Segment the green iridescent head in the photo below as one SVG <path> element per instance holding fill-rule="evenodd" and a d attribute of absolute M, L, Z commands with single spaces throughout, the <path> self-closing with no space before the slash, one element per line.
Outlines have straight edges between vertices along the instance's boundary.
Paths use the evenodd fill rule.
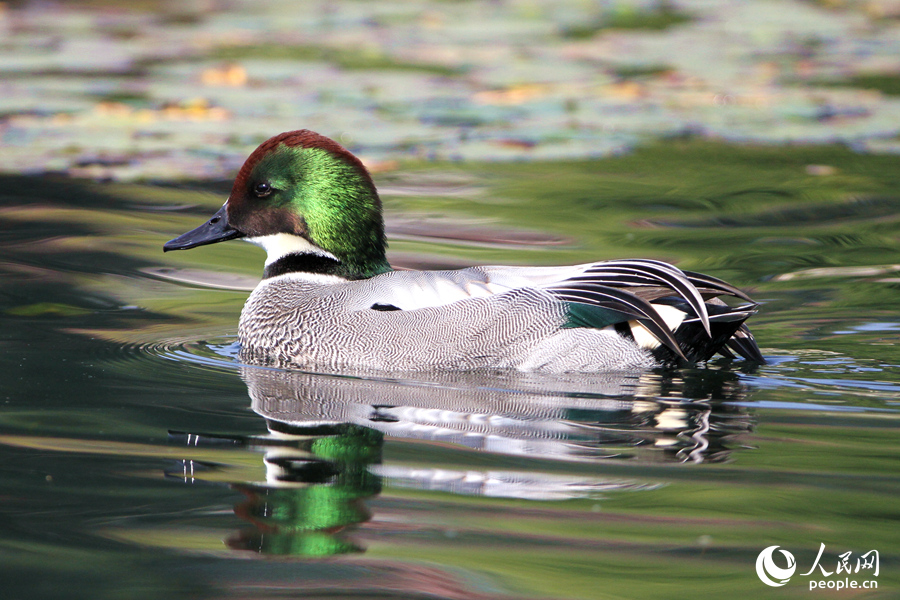
<path fill-rule="evenodd" d="M 248 157 L 238 174 L 227 202 L 208 223 L 166 244 L 165 250 L 183 249 L 242 236 L 266 248 L 269 253 L 268 265 L 286 253 L 303 251 L 335 259 L 341 264 L 332 272 L 349 277 L 368 277 L 390 269 L 385 256 L 386 245 L 381 203 L 370 175 L 359 159 L 333 140 L 307 130 L 299 130 L 280 134 L 264 142 Z"/>

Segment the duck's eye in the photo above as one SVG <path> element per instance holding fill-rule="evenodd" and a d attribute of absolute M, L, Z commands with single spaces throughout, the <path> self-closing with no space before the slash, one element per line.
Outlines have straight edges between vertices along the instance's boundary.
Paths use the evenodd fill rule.
<path fill-rule="evenodd" d="M 254 194 L 258 197 L 262 198 L 268 196 L 272 191 L 270 184 L 266 182 L 260 182 L 255 185 L 253 189 Z"/>

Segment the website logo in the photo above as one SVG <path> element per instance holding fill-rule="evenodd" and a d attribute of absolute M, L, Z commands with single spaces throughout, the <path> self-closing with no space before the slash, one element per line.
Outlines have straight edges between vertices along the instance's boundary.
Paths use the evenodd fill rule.
<path fill-rule="evenodd" d="M 808 571 L 798 576 L 809 577 L 809 590 L 820 589 L 840 590 L 845 589 L 878 589 L 878 582 L 874 579 L 859 581 L 858 576 L 878 577 L 880 571 L 880 558 L 877 550 L 871 550 L 854 558 L 853 552 L 849 551 L 839 554 L 833 570 L 829 571 L 825 565 L 829 563 L 828 558 L 824 562 L 825 544 L 821 543 L 814 562 Z M 756 571 L 759 578 L 765 585 L 772 587 L 781 587 L 788 583 L 797 570 L 797 563 L 794 556 L 789 551 L 781 549 L 776 544 L 766 548 L 759 553 L 756 562 Z M 780 552 L 786 562 L 786 567 L 776 564 L 776 550 Z M 834 579 L 831 575 L 838 575 Z"/>
<path fill-rule="evenodd" d="M 796 561 L 793 555 L 786 550 L 779 550 L 787 560 L 787 568 L 782 568 L 776 565 L 773 556 L 774 552 L 780 547 L 776 545 L 773 545 L 766 548 L 757 556 L 756 567 L 757 574 L 761 581 L 767 585 L 773 587 L 780 587 L 786 584 L 794 573 L 796 569 Z"/>

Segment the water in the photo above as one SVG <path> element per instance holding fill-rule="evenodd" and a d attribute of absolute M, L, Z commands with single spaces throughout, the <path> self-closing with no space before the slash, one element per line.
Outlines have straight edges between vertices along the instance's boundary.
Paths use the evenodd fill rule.
<path fill-rule="evenodd" d="M 751 325 L 770 363 L 757 369 L 722 360 L 700 368 L 642 374 L 544 377 L 494 373 L 370 377 L 290 372 L 242 366 L 236 361 L 235 332 L 240 306 L 261 270 L 262 252 L 237 242 L 163 256 L 160 244 L 204 220 L 221 201 L 223 184 L 184 186 L 102 184 L 41 177 L 4 177 L 0 211 L 2 360 L 0 570 L 5 598 L 233 598 L 256 597 L 539 598 L 808 597 L 810 581 L 877 581 L 878 590 L 854 592 L 863 597 L 893 597 L 897 594 L 900 376 L 897 312 L 897 158 L 857 155 L 837 147 L 764 149 L 675 141 L 602 162 L 513 165 L 410 165 L 379 177 L 388 213 L 392 258 L 397 264 L 440 267 L 480 263 L 562 264 L 599 258 L 640 256 L 665 259 L 739 283 L 764 303 Z M 766 587 L 755 572 L 758 553 L 775 544 L 796 557 L 797 571 L 782 588 Z M 880 572 L 834 573 L 841 555 L 849 550 L 851 568 L 869 550 L 879 551 Z M 806 576 L 822 544 L 824 574 Z"/>

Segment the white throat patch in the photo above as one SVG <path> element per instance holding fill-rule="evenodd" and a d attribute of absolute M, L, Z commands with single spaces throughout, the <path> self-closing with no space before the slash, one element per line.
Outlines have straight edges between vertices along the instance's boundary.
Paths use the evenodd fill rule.
<path fill-rule="evenodd" d="M 304 238 L 296 235 L 285 233 L 279 233 L 263 236 L 242 238 L 246 241 L 262 247 L 268 254 L 264 265 L 268 266 L 284 256 L 294 253 L 302 253 L 311 254 L 337 260 L 335 256 L 310 242 Z"/>

